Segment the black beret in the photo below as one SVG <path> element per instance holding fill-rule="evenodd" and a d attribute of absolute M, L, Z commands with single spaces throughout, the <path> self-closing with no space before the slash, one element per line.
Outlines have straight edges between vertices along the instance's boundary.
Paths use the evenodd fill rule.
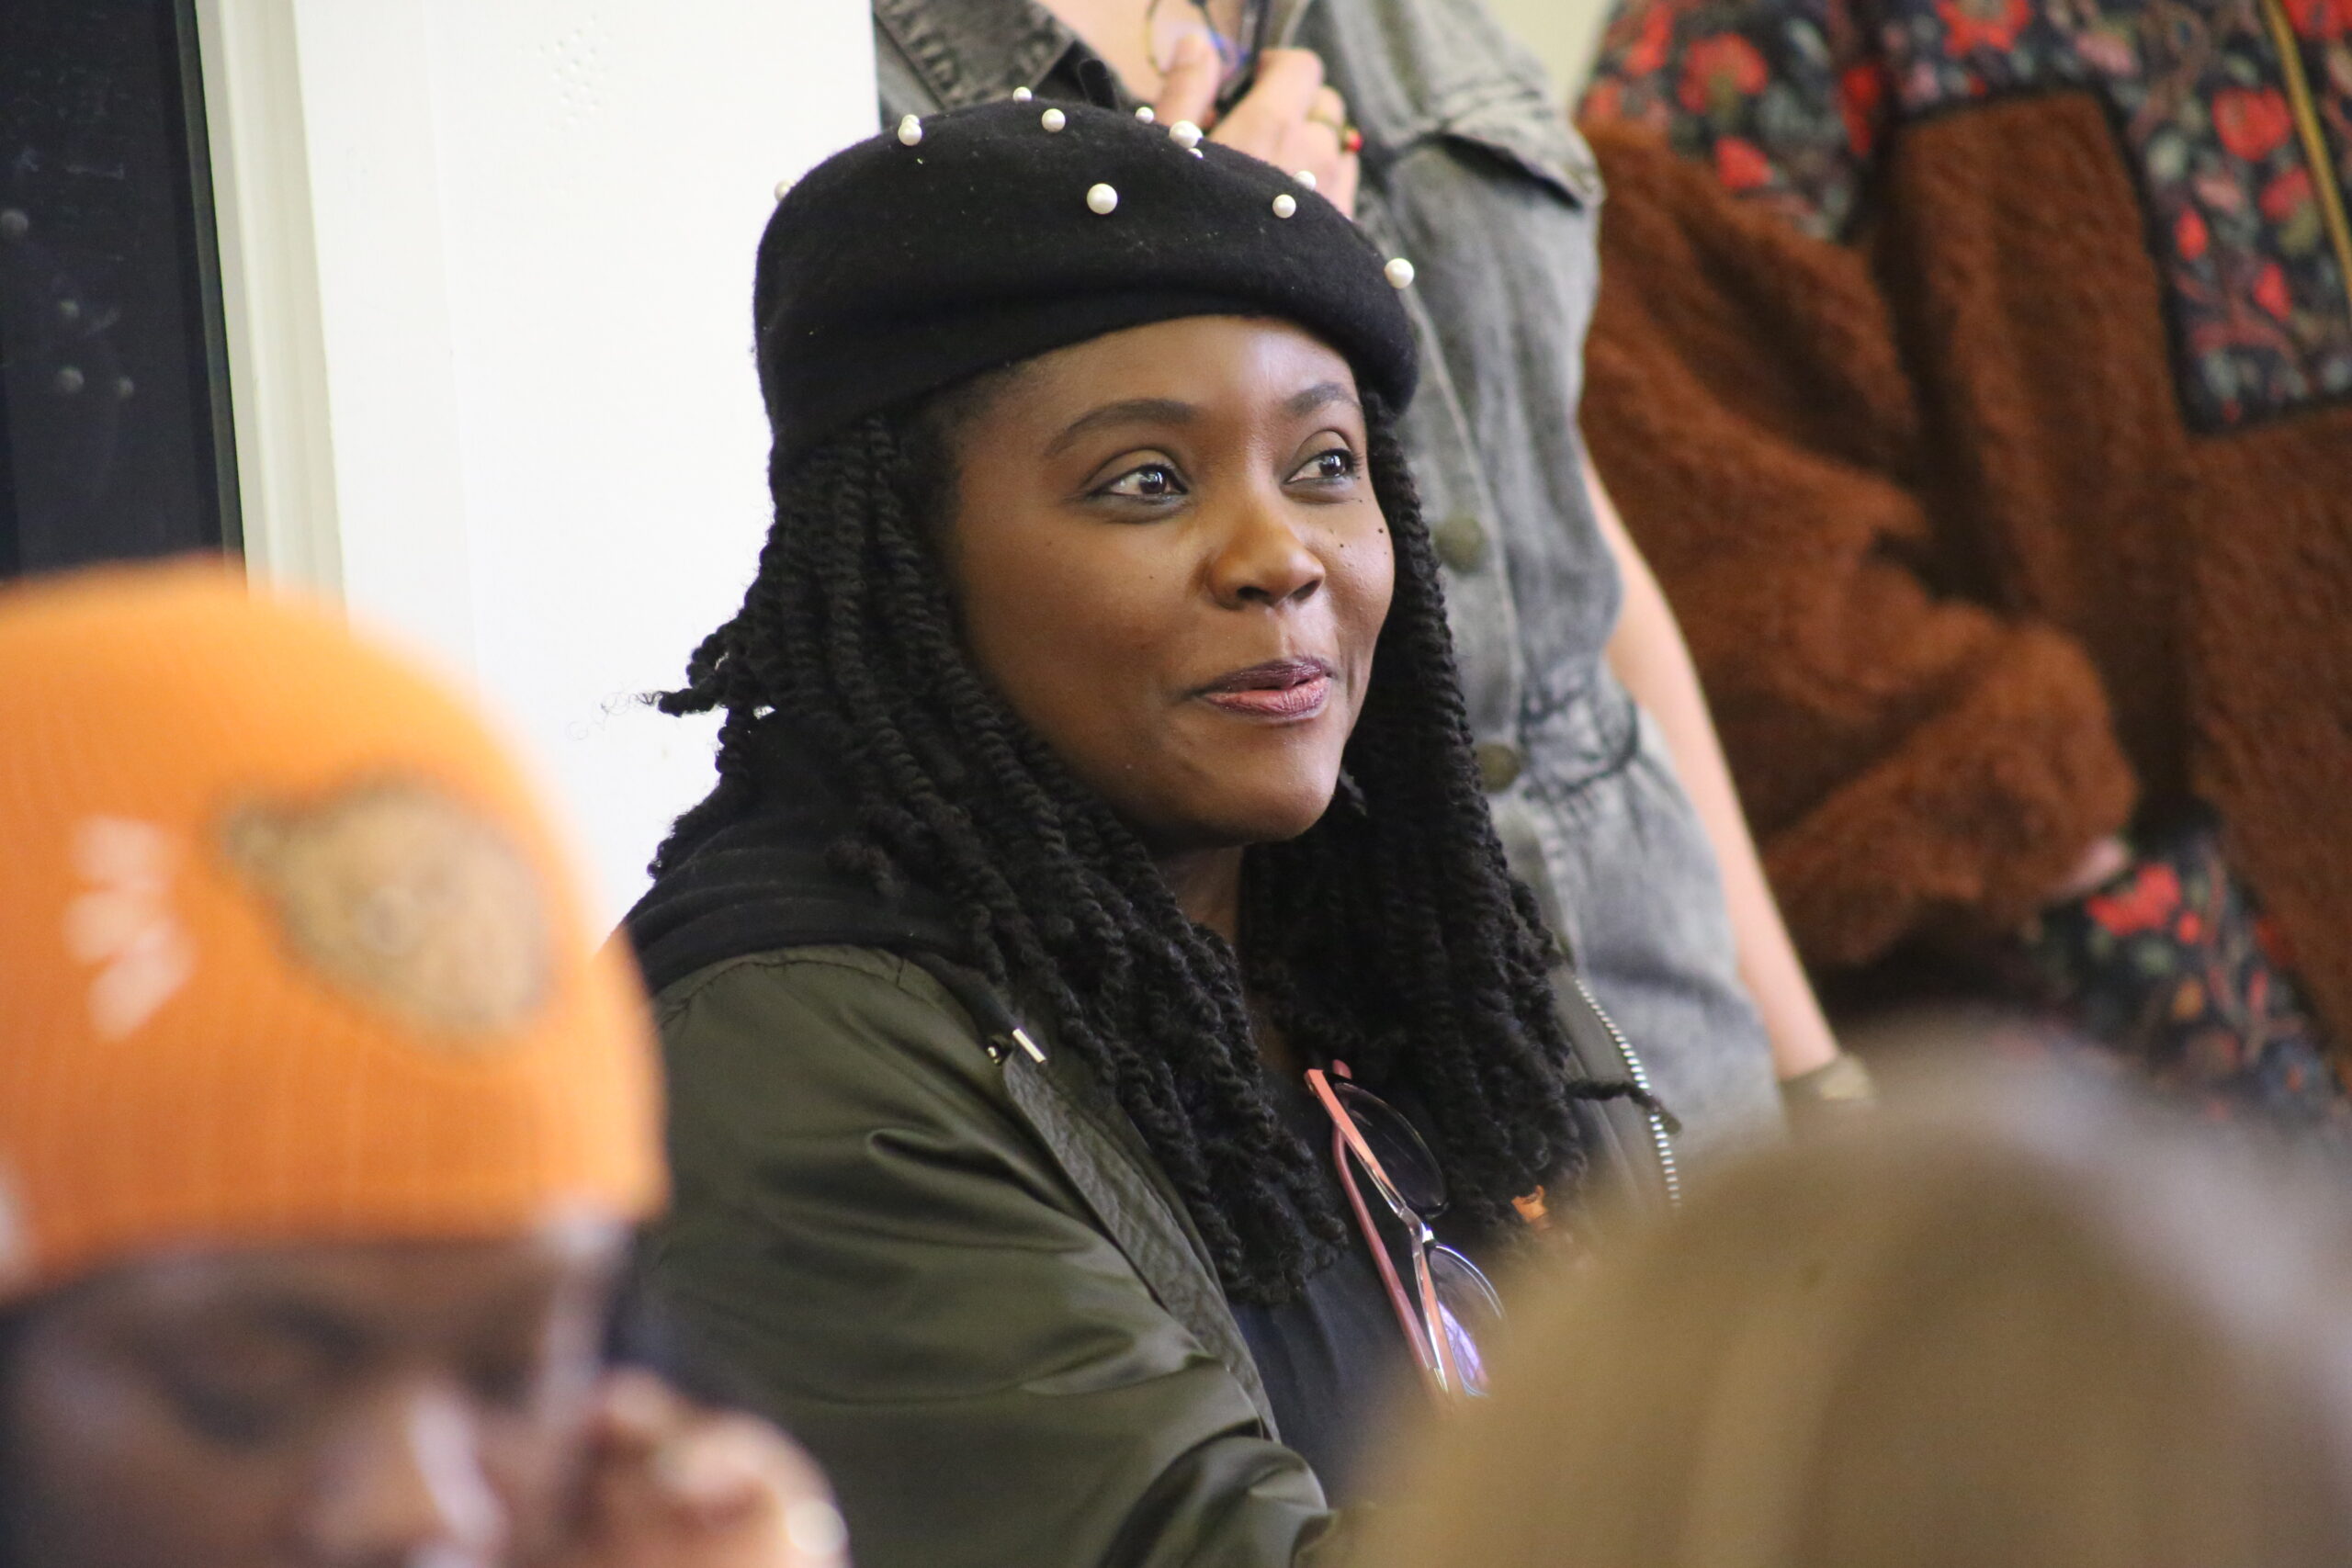
<path fill-rule="evenodd" d="M 1188 133 L 1091 105 L 1026 100 L 993 103 L 908 121 L 826 160 L 783 197 L 761 241 L 754 303 L 760 376 L 780 456 L 788 460 L 868 414 L 992 369 L 1125 328 L 1187 316 L 1224 314 L 1283 317 L 1315 332 L 1350 360 L 1361 382 L 1396 409 L 1409 401 L 1418 370 L 1409 324 L 1385 260 L 1353 221 L 1281 169 Z"/>

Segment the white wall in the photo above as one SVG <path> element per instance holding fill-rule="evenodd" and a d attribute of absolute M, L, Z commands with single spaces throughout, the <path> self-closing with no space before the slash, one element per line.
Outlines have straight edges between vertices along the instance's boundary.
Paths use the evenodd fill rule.
<path fill-rule="evenodd" d="M 642 886 L 641 866 L 668 819 L 708 786 L 710 727 L 666 719 L 634 704 L 634 694 L 674 683 L 689 648 L 738 603 L 766 525 L 765 434 L 751 359 L 749 301 L 753 249 L 779 184 L 874 126 L 870 32 L 863 0 L 200 0 L 249 558 L 254 572 L 340 592 L 358 620 L 396 628 L 466 675 L 516 725 L 586 833 L 603 917 L 616 918 Z"/>
<path fill-rule="evenodd" d="M 1561 88 L 1563 98 L 1572 98 L 1581 91 L 1600 28 L 1609 7 L 1604 0 L 1490 0 L 1501 20 L 1543 58 Z"/>

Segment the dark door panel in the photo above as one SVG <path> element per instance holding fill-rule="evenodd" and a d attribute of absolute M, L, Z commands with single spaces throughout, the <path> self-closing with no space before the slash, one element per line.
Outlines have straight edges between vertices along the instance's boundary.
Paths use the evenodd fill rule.
<path fill-rule="evenodd" d="M 213 220 L 192 0 L 0 0 L 0 575 L 47 570 L 91 561 L 235 547 L 239 538 Z"/>

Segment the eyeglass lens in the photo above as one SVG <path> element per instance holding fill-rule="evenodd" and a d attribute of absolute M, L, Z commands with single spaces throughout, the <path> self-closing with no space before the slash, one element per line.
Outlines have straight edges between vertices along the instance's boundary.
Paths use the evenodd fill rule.
<path fill-rule="evenodd" d="M 1378 1161 L 1401 1201 L 1424 1221 L 1437 1218 L 1447 1207 L 1448 1192 L 1440 1165 L 1419 1133 L 1404 1115 L 1377 1097 L 1350 1082 L 1340 1081 L 1333 1086 L 1340 1101 Z"/>
<path fill-rule="evenodd" d="M 1346 1069 L 1335 1066 L 1332 1074 L 1310 1070 L 1307 1083 L 1334 1118 L 1346 1117 L 1346 1128 L 1334 1127 L 1333 1154 L 1366 1241 L 1373 1247 L 1397 1315 L 1434 1389 L 1440 1393 L 1480 1396 L 1487 1391 L 1487 1370 L 1482 1345 L 1490 1344 L 1504 1314 L 1499 1299 L 1485 1275 L 1461 1252 L 1435 1241 L 1426 1223 L 1447 1208 L 1448 1195 L 1441 1166 L 1411 1122 L 1385 1100 L 1340 1076 Z M 1390 1212 L 1380 1220 L 1363 1200 L 1363 1185 L 1381 1189 Z M 1354 1168 L 1373 1177 L 1364 1154 L 1379 1166 L 1378 1179 L 1357 1183 Z"/>
<path fill-rule="evenodd" d="M 1481 1347 L 1494 1344 L 1503 1316 L 1502 1306 L 1490 1282 L 1470 1260 L 1450 1247 L 1437 1245 L 1428 1248 L 1428 1264 L 1435 1290 L 1442 1329 L 1460 1382 L 1458 1392 L 1478 1397 L 1487 1393 L 1487 1371 Z"/>

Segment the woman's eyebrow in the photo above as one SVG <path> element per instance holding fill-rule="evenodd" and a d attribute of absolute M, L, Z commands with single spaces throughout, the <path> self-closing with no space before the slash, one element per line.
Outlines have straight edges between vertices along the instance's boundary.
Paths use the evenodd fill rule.
<path fill-rule="evenodd" d="M 1183 424 L 1197 419 L 1199 411 L 1191 403 L 1170 399 L 1134 399 L 1105 404 L 1079 418 L 1062 431 L 1046 448 L 1046 457 L 1057 456 L 1090 432 L 1109 426 L 1136 423 Z"/>
<path fill-rule="evenodd" d="M 1361 406 L 1351 389 L 1344 383 L 1327 381 L 1306 389 L 1287 399 L 1283 406 L 1285 414 L 1294 418 L 1303 417 L 1335 403 L 1341 403 L 1361 412 Z"/>

